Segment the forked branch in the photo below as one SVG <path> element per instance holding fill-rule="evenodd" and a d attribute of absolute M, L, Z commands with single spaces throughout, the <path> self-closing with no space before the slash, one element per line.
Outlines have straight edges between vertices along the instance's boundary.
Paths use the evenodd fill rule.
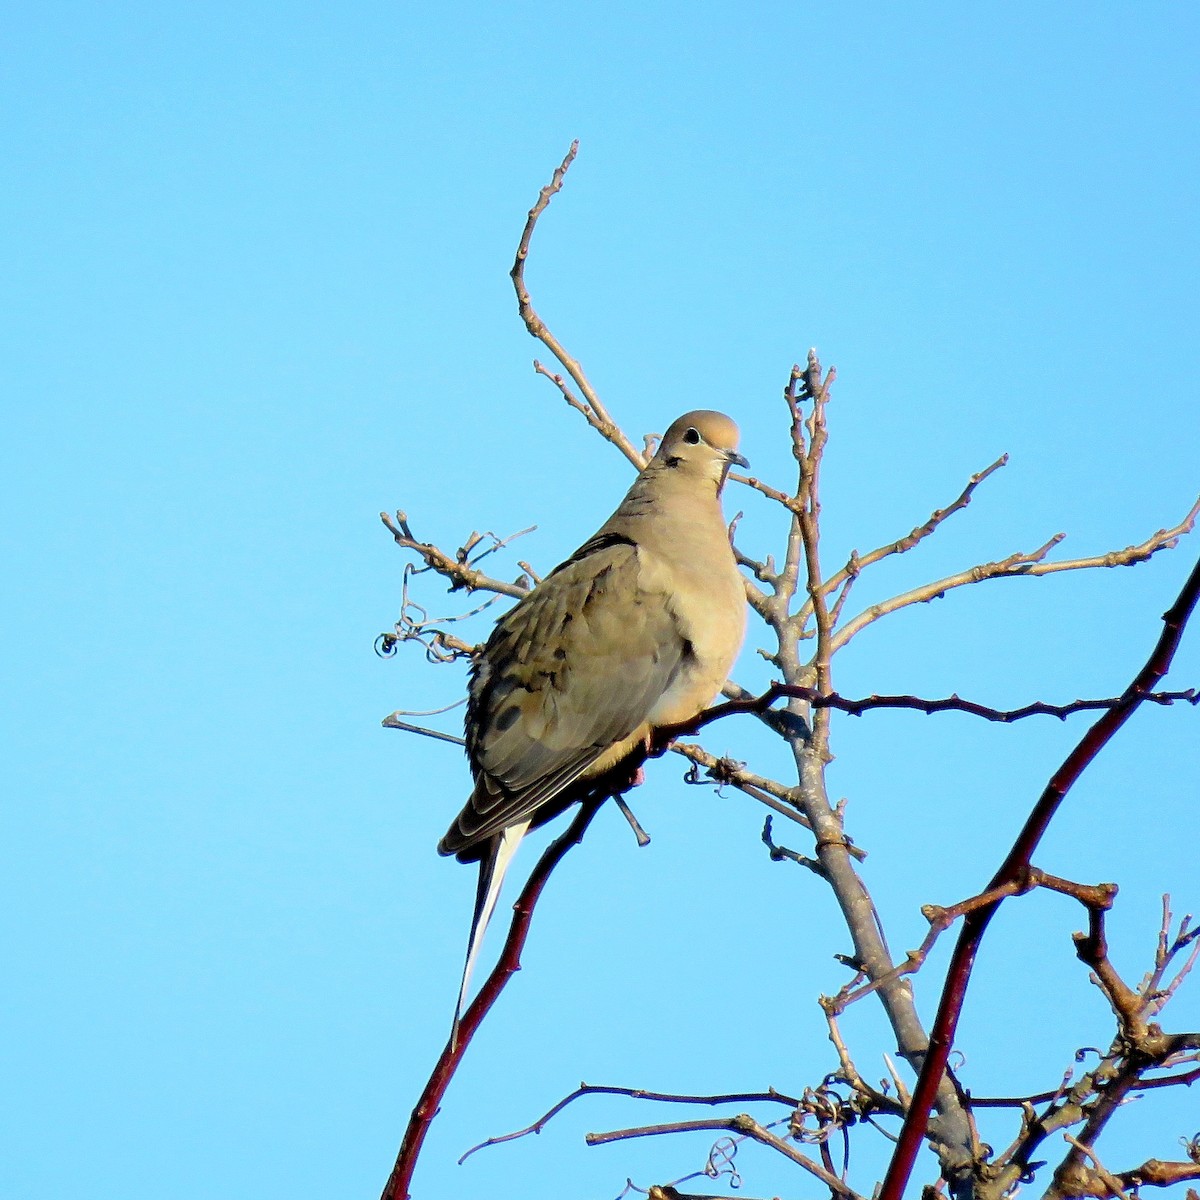
<path fill-rule="evenodd" d="M 577 401 L 565 386 L 565 382 L 535 363 L 536 370 L 556 380 L 569 404 L 583 415 L 590 425 L 608 441 L 617 447 L 638 470 L 645 465 L 646 459 L 611 417 L 577 360 L 570 355 L 542 319 L 534 307 L 524 279 L 524 272 L 533 233 L 539 218 L 562 185 L 566 174 L 577 153 L 579 141 L 574 141 L 547 186 L 542 189 L 536 203 L 529 212 L 510 274 L 517 297 L 519 313 L 529 333 L 547 347 L 575 383 L 583 397 L 583 402 Z"/>
<path fill-rule="evenodd" d="M 1009 853 L 989 884 L 989 889 L 1004 886 L 1029 869 L 1031 858 L 1068 791 L 1169 670 L 1184 630 L 1200 598 L 1200 564 L 1198 560 L 1173 606 L 1163 615 L 1164 628 L 1150 656 L 1116 706 L 1105 712 L 1089 729 L 1052 778 L 1031 813 Z M 877 1200 L 900 1200 L 925 1131 L 935 1092 L 943 1077 L 979 944 L 995 911 L 1003 900 L 1003 896 L 967 915 L 948 970 L 927 1053 L 902 1132 Z"/>

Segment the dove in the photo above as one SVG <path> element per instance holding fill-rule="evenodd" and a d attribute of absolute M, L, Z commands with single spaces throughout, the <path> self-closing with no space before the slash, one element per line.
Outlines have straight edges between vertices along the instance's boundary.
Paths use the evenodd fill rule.
<path fill-rule="evenodd" d="M 720 505 L 721 492 L 731 465 L 749 466 L 738 450 L 739 430 L 724 413 L 700 409 L 676 419 L 616 510 L 600 529 L 501 618 L 472 663 L 465 724 L 466 748 L 475 789 L 437 848 L 441 854 L 480 864 L 477 896 L 454 1024 L 456 1038 L 471 976 L 512 855 L 527 831 L 555 817 L 646 744 L 655 729 L 685 721 L 704 709 L 720 691 L 740 649 L 745 629 L 745 593 Z"/>

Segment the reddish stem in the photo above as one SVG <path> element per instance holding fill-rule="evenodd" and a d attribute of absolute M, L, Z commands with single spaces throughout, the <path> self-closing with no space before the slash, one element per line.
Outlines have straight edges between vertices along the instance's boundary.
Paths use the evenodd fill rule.
<path fill-rule="evenodd" d="M 571 847 L 579 843 L 602 801 L 592 797 L 585 800 L 567 829 L 547 847 L 534 869 L 514 906 L 514 915 L 499 961 L 462 1017 L 458 1027 L 457 1040 L 453 1045 L 448 1041 L 410 1118 L 393 1170 L 383 1191 L 381 1200 L 410 1200 L 409 1186 L 423 1142 L 448 1087 L 474 1034 L 510 979 L 520 968 L 520 954 L 525 944 L 535 906 L 549 876 Z"/>
<path fill-rule="evenodd" d="M 1200 564 L 1198 560 L 1173 606 L 1163 615 L 1164 629 L 1149 659 L 1117 703 L 1093 724 L 1050 780 L 1005 859 L 988 886 L 987 891 L 1016 881 L 1030 866 L 1033 853 L 1069 789 L 1169 669 L 1185 627 L 1200 597 Z M 979 944 L 990 921 L 1004 897 L 967 915 L 951 960 L 924 1062 L 899 1139 L 877 1200 L 899 1200 L 909 1179 L 926 1128 L 936 1091 L 945 1070 Z"/>

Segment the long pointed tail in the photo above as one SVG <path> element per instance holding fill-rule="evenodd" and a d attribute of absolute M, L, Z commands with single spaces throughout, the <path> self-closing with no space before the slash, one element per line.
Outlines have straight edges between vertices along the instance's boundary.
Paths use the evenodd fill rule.
<path fill-rule="evenodd" d="M 456 1043 L 459 1025 L 466 1002 L 468 987 L 487 927 L 493 914 L 505 875 L 518 846 L 529 827 L 530 821 L 524 821 L 507 828 L 495 838 L 488 852 L 481 859 L 476 902 L 462 979 L 456 1007 L 451 1039 L 452 1044 Z"/>

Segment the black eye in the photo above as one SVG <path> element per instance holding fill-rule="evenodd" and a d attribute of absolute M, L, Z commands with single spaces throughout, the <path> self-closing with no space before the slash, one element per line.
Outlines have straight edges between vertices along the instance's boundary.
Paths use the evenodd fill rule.
<path fill-rule="evenodd" d="M 689 444 L 694 445 L 699 444 L 701 440 L 701 436 L 697 430 L 693 427 L 689 427 L 685 432 L 682 439 Z"/>

